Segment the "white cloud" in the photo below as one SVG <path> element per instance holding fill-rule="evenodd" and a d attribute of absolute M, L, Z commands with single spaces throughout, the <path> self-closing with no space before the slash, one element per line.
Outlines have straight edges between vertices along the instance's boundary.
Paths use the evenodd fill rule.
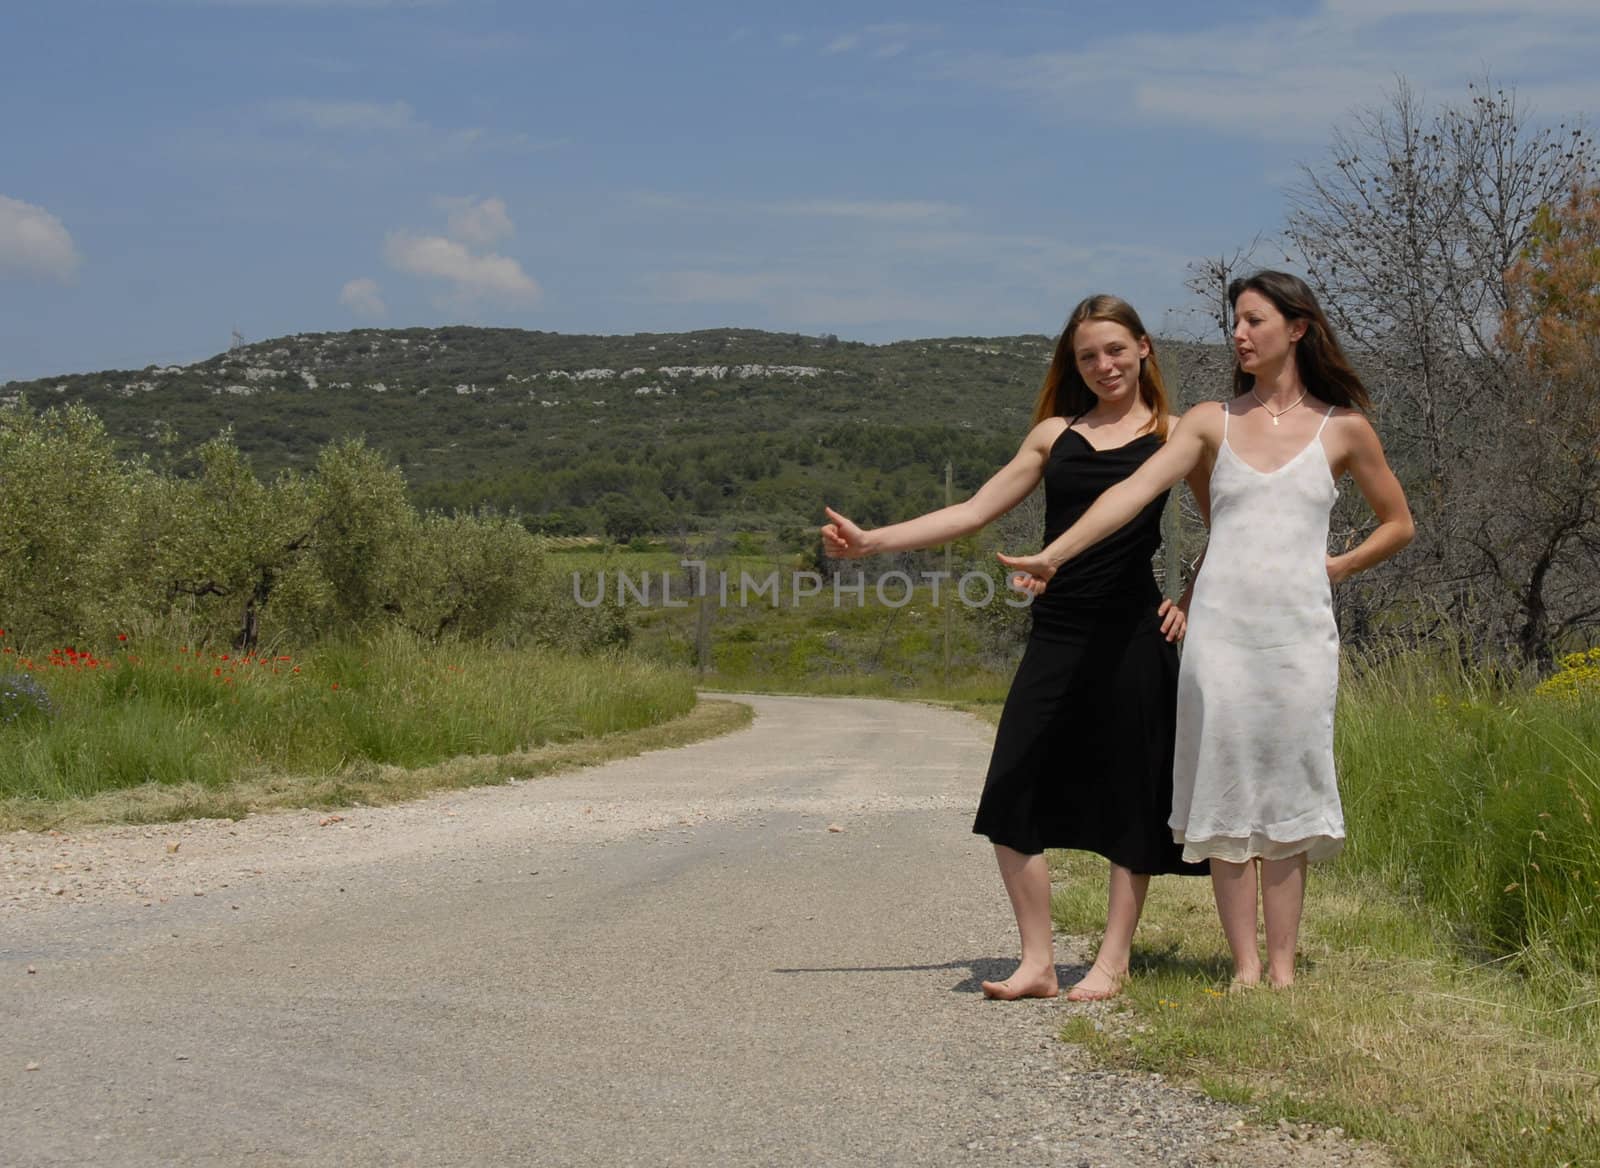
<path fill-rule="evenodd" d="M 960 214 L 960 208 L 950 204 L 930 201 L 865 201 L 813 199 L 770 204 L 760 208 L 774 214 L 841 218 L 891 222 L 920 222 L 932 219 L 950 218 Z"/>
<path fill-rule="evenodd" d="M 775 203 L 642 193 L 629 200 L 640 224 L 671 240 L 687 222 L 686 237 L 716 241 L 655 254 L 634 278 L 633 295 L 642 306 L 671 306 L 669 320 L 714 323 L 732 321 L 787 330 L 844 331 L 888 337 L 1055 330 L 1073 303 L 1088 292 L 1103 289 L 1131 297 L 1152 323 L 1160 318 L 1160 307 L 1179 291 L 1183 266 L 1193 255 L 1151 240 L 1051 216 L 1048 232 L 1014 228 L 1005 216 L 986 219 L 977 209 L 931 201 L 875 201 L 814 198 Z M 703 237 L 699 229 L 712 223 L 717 234 Z"/>
<path fill-rule="evenodd" d="M 387 316 L 387 307 L 381 295 L 379 286 L 375 280 L 366 277 L 349 280 L 343 287 L 339 297 L 339 302 L 363 319 L 380 320 Z"/>
<path fill-rule="evenodd" d="M 863 221 L 884 224 L 923 224 L 929 221 L 957 218 L 965 213 L 961 206 L 930 200 L 862 200 L 817 198 L 762 202 L 680 195 L 651 191 L 637 191 L 625 197 L 636 206 L 647 211 L 711 215 L 721 217 L 730 215 L 804 217 Z"/>
<path fill-rule="evenodd" d="M 279 119 L 295 122 L 320 131 L 348 132 L 402 131 L 422 128 L 411 106 L 402 100 L 385 103 L 370 101 L 327 101 L 308 99 L 283 99 L 267 103 L 268 111 Z"/>
<path fill-rule="evenodd" d="M 456 297 L 463 301 L 486 300 L 506 304 L 534 304 L 542 297 L 542 290 L 516 260 L 495 253 L 475 254 L 460 242 L 441 236 L 419 236 L 406 232 L 393 232 L 386 238 L 384 250 L 386 260 L 395 270 L 445 281 L 451 286 Z"/>
<path fill-rule="evenodd" d="M 436 201 L 449 212 L 447 233 L 450 238 L 469 245 L 485 247 L 514 234 L 515 230 L 503 200 L 492 196 L 480 201 L 470 197 L 442 198 Z"/>
<path fill-rule="evenodd" d="M 1490 64 L 1498 77 L 1517 78 L 1518 94 L 1547 113 L 1586 112 L 1572 103 L 1574 80 L 1588 85 L 1587 107 L 1595 106 L 1589 63 L 1600 53 L 1600 13 L 1591 0 L 1393 0 L 1326 0 L 1308 13 L 1173 32 L 1119 34 L 1074 50 L 1023 55 L 973 54 L 943 66 L 944 76 L 1024 93 L 1046 109 L 1074 119 L 1088 109 L 1127 120 L 1196 125 L 1242 137 L 1297 142 L 1324 140 L 1332 125 L 1356 108 L 1379 104 L 1401 74 L 1422 92 L 1456 96 Z"/>
<path fill-rule="evenodd" d="M 1082 295 L 1098 287 L 1133 295 L 1140 289 L 1168 284 L 1187 258 L 1156 246 L 1114 244 L 1075 245 L 1045 236 L 975 232 L 926 232 L 852 238 L 802 255 L 781 251 L 769 257 L 746 256 L 719 267 L 687 267 L 640 275 L 638 286 L 644 302 L 685 306 L 711 306 L 778 327 L 810 329 L 892 327 L 894 331 L 1014 329 L 1019 320 L 1041 321 L 1042 329 Z"/>
<path fill-rule="evenodd" d="M 866 27 L 865 32 L 869 35 L 890 38 L 935 38 L 942 35 L 943 29 L 941 25 L 904 22 L 872 24 Z"/>
<path fill-rule="evenodd" d="M 71 280 L 83 260 L 68 231 L 58 218 L 42 207 L 0 195 L 0 277 L 15 276 L 53 279 L 64 283 Z"/>
<path fill-rule="evenodd" d="M 1380 21 L 1387 18 L 1413 15 L 1444 16 L 1498 15 L 1516 19 L 1526 16 L 1550 16 L 1565 13 L 1593 13 L 1593 0 L 1521 0 L 1515 3 L 1504 0 L 1325 0 L 1324 6 L 1329 13 L 1359 20 Z"/>
<path fill-rule="evenodd" d="M 934 291 L 924 286 L 908 289 L 880 273 L 789 267 L 761 272 L 739 272 L 693 269 L 666 271 L 641 277 L 641 287 L 646 300 L 654 303 L 727 306 L 798 326 L 854 326 L 942 317 L 958 318 L 967 308 L 951 290 Z"/>
<path fill-rule="evenodd" d="M 779 282 L 772 274 L 726 272 L 691 269 L 659 273 L 645 279 L 654 298 L 671 303 L 744 303 L 758 301 Z"/>
<path fill-rule="evenodd" d="M 269 162 L 285 154 L 302 161 L 316 161 L 335 169 L 348 168 L 361 156 L 367 162 L 402 157 L 431 162 L 487 153 L 523 154 L 560 148 L 570 144 L 567 138 L 536 140 L 524 132 L 503 132 L 483 127 L 443 127 L 432 124 L 404 100 L 327 100 L 301 97 L 273 99 L 257 103 L 251 108 L 259 116 L 260 132 L 251 135 L 249 125 L 240 126 L 235 118 L 224 133 L 220 127 L 193 137 L 201 153 L 220 159 Z"/>
<path fill-rule="evenodd" d="M 942 28 L 937 25 L 906 23 L 884 23 L 865 26 L 860 31 L 842 33 L 833 38 L 822 50 L 826 55 L 865 50 L 874 58 L 883 59 L 899 56 L 909 50 L 911 41 L 936 39 L 942 36 Z"/>

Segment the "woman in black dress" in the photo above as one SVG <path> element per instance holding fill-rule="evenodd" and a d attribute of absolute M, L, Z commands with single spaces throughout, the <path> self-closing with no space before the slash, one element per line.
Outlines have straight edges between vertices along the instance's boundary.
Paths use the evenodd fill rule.
<path fill-rule="evenodd" d="M 1101 854 L 1111 862 L 1107 927 L 1093 967 L 1068 993 L 1069 1000 L 1097 1000 L 1116 994 L 1127 974 L 1131 942 L 1152 873 L 1205 874 L 1205 865 L 1184 865 L 1169 828 L 1177 667 L 1174 643 L 1184 635 L 1183 613 L 1159 595 L 1150 561 L 1159 543 L 1163 493 L 1128 527 L 1059 571 L 1033 605 L 1033 630 L 1005 704 L 973 831 L 990 837 L 1021 934 L 1022 960 L 1009 978 L 982 984 L 990 998 L 1053 997 L 1057 992 L 1045 847 L 1077 848 Z M 1133 474 L 1165 441 L 1170 419 L 1156 356 L 1137 312 L 1120 298 L 1100 294 L 1081 301 L 1066 322 L 1038 399 L 1032 428 L 1015 457 L 965 502 L 886 527 L 866 531 L 830 509 L 822 534 L 829 555 L 850 558 L 937 545 L 976 531 L 1021 502 L 1043 480 L 1046 492 L 1046 545 L 1075 521 L 1105 488 Z"/>

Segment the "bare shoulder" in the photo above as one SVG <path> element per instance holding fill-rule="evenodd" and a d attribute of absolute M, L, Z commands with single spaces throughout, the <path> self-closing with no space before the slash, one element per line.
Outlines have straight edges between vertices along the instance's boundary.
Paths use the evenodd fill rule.
<path fill-rule="evenodd" d="M 1329 406 L 1328 429 L 1352 449 L 1371 448 L 1381 448 L 1376 430 L 1364 412 L 1349 407 Z"/>
<path fill-rule="evenodd" d="M 1068 427 L 1068 419 L 1057 416 L 1044 419 L 1031 429 L 1022 444 L 1024 449 L 1033 449 L 1047 453 L 1061 435 Z"/>
<path fill-rule="evenodd" d="M 1216 446 L 1221 440 L 1225 403 L 1216 401 L 1207 401 L 1196 404 L 1183 414 L 1174 418 L 1171 434 L 1175 436 L 1179 433 L 1197 436 L 1209 446 Z"/>
<path fill-rule="evenodd" d="M 1226 403 L 1218 401 L 1204 401 L 1194 405 L 1182 415 L 1176 415 L 1174 419 L 1176 423 L 1188 425 L 1220 424 Z"/>
<path fill-rule="evenodd" d="M 1379 436 L 1367 416 L 1360 410 L 1343 407 L 1330 407 L 1324 440 L 1324 445 L 1336 477 L 1348 472 L 1360 477 L 1387 467 L 1387 461 Z"/>

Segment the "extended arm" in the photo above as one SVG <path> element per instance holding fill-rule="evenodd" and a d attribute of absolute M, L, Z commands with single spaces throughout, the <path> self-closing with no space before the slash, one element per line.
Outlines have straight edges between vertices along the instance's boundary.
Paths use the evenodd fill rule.
<path fill-rule="evenodd" d="M 1042 583 L 1048 580 L 1060 566 L 1131 521 L 1148 503 L 1200 465 L 1207 448 L 1202 435 L 1203 423 L 1190 424 L 1187 417 L 1173 429 L 1166 443 L 1131 476 L 1105 490 L 1077 522 L 1037 555 L 1024 557 L 998 556 L 1002 563 L 1027 574 Z"/>
<path fill-rule="evenodd" d="M 1358 546 L 1341 555 L 1328 557 L 1328 576 L 1334 584 L 1397 554 L 1415 537 L 1415 527 L 1403 489 L 1387 462 L 1378 436 L 1365 417 L 1354 415 L 1343 421 L 1350 442 L 1346 467 L 1379 521 L 1377 528 Z"/>
<path fill-rule="evenodd" d="M 1176 601 L 1164 600 L 1159 610 L 1162 620 L 1162 631 L 1169 641 L 1181 640 L 1186 632 L 1187 618 L 1195 587 L 1205 555 L 1203 550 L 1181 595 Z M 1209 529 L 1210 515 L 1209 489 L 1212 458 L 1205 455 L 1185 478 L 1193 494 L 1203 523 Z"/>
<path fill-rule="evenodd" d="M 824 508 L 831 522 L 820 528 L 828 556 L 835 558 L 857 558 L 875 554 L 936 546 L 979 530 L 1026 498 L 1040 482 L 1051 446 L 1065 428 L 1059 419 L 1048 419 L 1032 429 L 1013 458 L 967 500 L 897 524 L 866 531 L 830 508 Z"/>

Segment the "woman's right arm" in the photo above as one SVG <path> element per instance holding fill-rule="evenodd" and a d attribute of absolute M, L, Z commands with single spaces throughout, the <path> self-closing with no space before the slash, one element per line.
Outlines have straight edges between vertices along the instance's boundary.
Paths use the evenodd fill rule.
<path fill-rule="evenodd" d="M 1165 444 L 1131 476 L 1105 490 L 1079 520 L 1037 555 L 1024 557 L 998 556 L 1001 563 L 1033 578 L 1040 590 L 1061 565 L 1130 522 L 1147 504 L 1200 466 L 1209 448 L 1205 436 L 1213 426 L 1220 436 L 1220 412 L 1201 407 L 1191 411 L 1174 427 Z"/>
<path fill-rule="evenodd" d="M 820 528 L 826 550 L 831 558 L 857 558 L 876 554 L 936 546 L 975 532 L 1019 504 L 1039 484 L 1052 446 L 1066 428 L 1061 418 L 1048 418 L 1028 433 L 1015 456 L 967 500 L 904 522 L 866 531 L 830 508 L 824 509 L 831 521 Z"/>

